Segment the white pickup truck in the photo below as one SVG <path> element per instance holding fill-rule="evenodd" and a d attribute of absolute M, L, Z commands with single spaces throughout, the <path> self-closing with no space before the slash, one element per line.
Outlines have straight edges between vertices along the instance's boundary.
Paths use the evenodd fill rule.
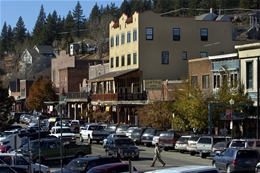
<path fill-rule="evenodd" d="M 67 141 L 71 142 L 76 143 L 76 138 L 75 134 L 71 131 L 70 127 L 62 126 L 62 128 L 59 126 L 55 126 L 53 127 L 52 127 L 50 136 L 56 136 L 54 137 L 61 138 L 62 136 L 62 139 L 64 142 Z"/>
<path fill-rule="evenodd" d="M 28 170 L 31 170 L 31 173 L 50 173 L 50 168 L 47 166 L 41 164 L 40 166 L 38 163 L 33 163 L 32 161 L 28 161 L 30 160 L 22 154 L 16 153 L 18 154 L 12 153 L 1 153 L 0 156 L 0 164 L 12 165 L 16 165 L 17 167 L 28 168 Z"/>
<path fill-rule="evenodd" d="M 85 126 L 80 132 L 80 141 L 83 142 L 84 142 L 84 140 L 88 141 L 88 143 L 92 143 L 92 141 L 96 141 L 98 144 L 101 140 L 102 142 L 110 133 L 111 132 L 107 131 L 104 130 L 105 126 L 97 124 L 89 124 Z"/>

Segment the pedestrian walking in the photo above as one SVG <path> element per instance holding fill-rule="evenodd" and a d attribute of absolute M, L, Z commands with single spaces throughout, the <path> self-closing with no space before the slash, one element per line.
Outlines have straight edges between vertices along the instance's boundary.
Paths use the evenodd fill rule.
<path fill-rule="evenodd" d="M 151 167 L 154 167 L 155 163 L 157 159 L 162 163 L 163 167 L 166 165 L 162 159 L 161 156 L 161 151 L 158 146 L 158 143 L 155 144 L 154 154 L 153 161 Z"/>

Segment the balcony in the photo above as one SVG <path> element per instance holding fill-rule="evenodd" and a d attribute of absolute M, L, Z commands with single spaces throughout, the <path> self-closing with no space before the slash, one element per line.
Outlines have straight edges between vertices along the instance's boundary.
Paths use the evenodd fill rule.
<path fill-rule="evenodd" d="M 87 99 L 89 95 L 89 93 L 87 92 L 70 92 L 66 94 L 67 98 L 70 99 L 80 99 L 84 98 Z"/>
<path fill-rule="evenodd" d="M 96 100 L 105 101 L 124 101 L 141 100 L 147 100 L 147 96 L 146 93 L 140 93 L 136 94 L 128 93 L 108 93 L 104 94 L 92 94 L 92 101 L 98 101 Z"/>

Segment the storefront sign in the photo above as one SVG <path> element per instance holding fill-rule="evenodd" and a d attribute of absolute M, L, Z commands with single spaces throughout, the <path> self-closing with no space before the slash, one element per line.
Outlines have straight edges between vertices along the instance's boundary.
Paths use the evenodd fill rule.
<path fill-rule="evenodd" d="M 144 80 L 145 87 L 144 85 L 145 90 L 161 90 L 162 88 L 162 80 Z"/>

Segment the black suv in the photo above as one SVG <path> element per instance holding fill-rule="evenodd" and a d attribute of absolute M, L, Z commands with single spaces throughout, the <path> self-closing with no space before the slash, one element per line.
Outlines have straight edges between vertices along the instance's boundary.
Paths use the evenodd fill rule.
<path fill-rule="evenodd" d="M 87 157 L 81 158 L 77 158 L 72 160 L 63 168 L 62 172 L 65 173 L 86 173 L 87 171 L 93 167 L 105 164 L 112 163 L 119 163 L 122 161 L 118 158 L 106 156 L 89 156 Z M 61 173 L 61 170 L 57 170 L 59 171 L 52 172 L 55 173 Z"/>
<path fill-rule="evenodd" d="M 135 145 L 135 144 L 132 139 L 128 138 L 124 138 L 121 137 L 117 138 L 113 138 L 107 139 L 106 145 L 103 147 L 105 147 L 105 151 L 107 155 L 112 155 L 119 158 L 133 158 L 136 160 L 140 159 L 139 158 L 139 150 Z"/>

